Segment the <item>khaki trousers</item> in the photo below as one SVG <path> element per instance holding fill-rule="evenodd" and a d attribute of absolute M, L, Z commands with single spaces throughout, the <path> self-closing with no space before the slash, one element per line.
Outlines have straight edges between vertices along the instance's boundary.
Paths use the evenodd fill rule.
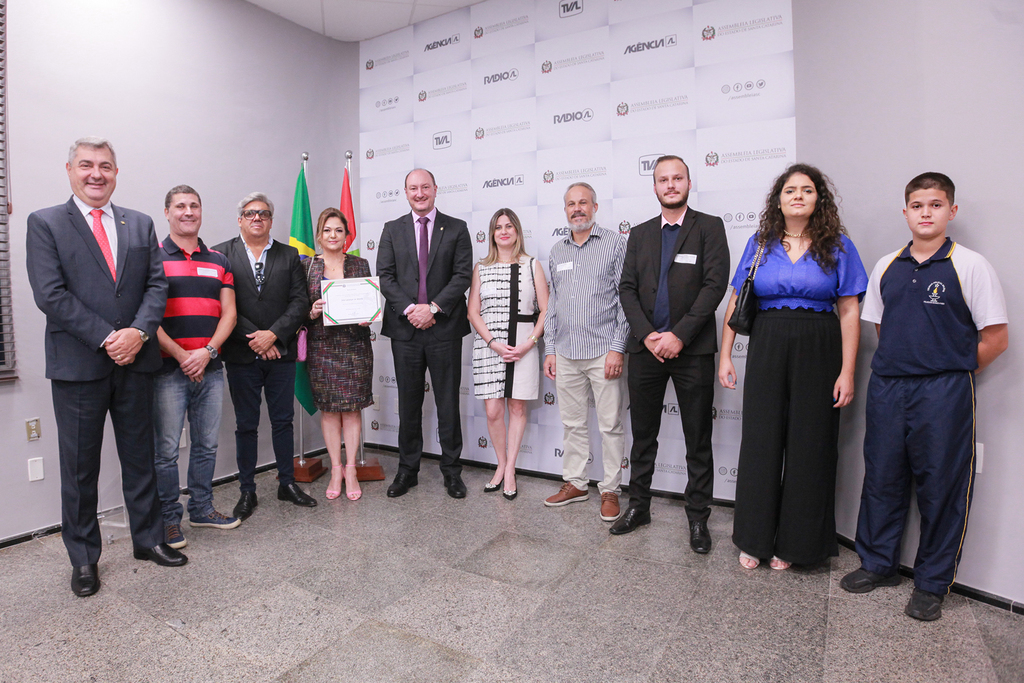
<path fill-rule="evenodd" d="M 556 355 L 556 385 L 561 417 L 564 427 L 563 466 L 563 479 L 584 491 L 589 486 L 588 463 L 590 457 L 588 419 L 589 413 L 589 389 L 593 390 L 599 429 L 601 433 L 604 478 L 598 485 L 600 493 L 619 493 L 622 474 L 622 462 L 624 451 L 624 430 L 621 416 L 623 391 L 622 377 L 610 380 L 604 378 L 606 354 L 593 359 L 575 360 Z"/>

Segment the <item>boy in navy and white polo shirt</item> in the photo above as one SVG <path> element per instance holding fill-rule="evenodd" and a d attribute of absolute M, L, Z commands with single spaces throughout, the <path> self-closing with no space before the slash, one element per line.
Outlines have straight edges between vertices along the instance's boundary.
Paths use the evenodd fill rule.
<path fill-rule="evenodd" d="M 925 173 L 914 178 L 906 188 L 904 214 L 914 238 L 907 246 L 882 258 L 873 269 L 861 318 L 875 323 L 879 338 L 868 389 L 864 451 L 865 472 L 856 541 L 862 567 L 842 578 L 841 587 L 856 594 L 899 584 L 899 554 L 913 475 L 921 518 L 920 541 L 914 567 L 915 588 L 904 613 L 925 622 L 940 618 L 942 600 L 953 582 L 961 555 L 973 489 L 975 465 L 975 376 L 1008 347 L 1007 314 L 1002 290 L 993 268 L 984 257 L 948 239 L 945 228 L 957 213 L 952 180 L 940 173 Z"/>

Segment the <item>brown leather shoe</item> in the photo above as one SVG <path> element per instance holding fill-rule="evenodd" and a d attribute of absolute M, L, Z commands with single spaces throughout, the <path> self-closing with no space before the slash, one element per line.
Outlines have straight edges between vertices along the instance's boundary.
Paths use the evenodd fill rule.
<path fill-rule="evenodd" d="M 606 492 L 601 495 L 601 501 L 600 516 L 603 521 L 613 522 L 621 515 L 618 494 L 611 492 Z"/>
<path fill-rule="evenodd" d="M 544 505 L 550 507 L 560 507 L 575 502 L 581 502 L 587 500 L 589 496 L 589 490 L 580 490 L 575 485 L 570 482 L 565 482 L 557 493 L 544 501 Z"/>

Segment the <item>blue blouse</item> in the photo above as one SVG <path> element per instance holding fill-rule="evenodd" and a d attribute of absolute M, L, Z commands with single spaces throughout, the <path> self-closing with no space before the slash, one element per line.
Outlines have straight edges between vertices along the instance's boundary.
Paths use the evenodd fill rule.
<path fill-rule="evenodd" d="M 808 251 L 794 264 L 779 242 L 769 243 L 755 276 L 754 287 L 759 309 L 802 308 L 823 312 L 831 311 L 839 296 L 858 296 L 858 300 L 862 299 L 868 283 L 868 276 L 853 242 L 842 234 L 841 239 L 843 250 L 837 250 L 837 268 L 828 274 L 821 268 Z M 731 284 L 738 291 L 749 274 L 757 248 L 757 232 L 747 242 Z"/>

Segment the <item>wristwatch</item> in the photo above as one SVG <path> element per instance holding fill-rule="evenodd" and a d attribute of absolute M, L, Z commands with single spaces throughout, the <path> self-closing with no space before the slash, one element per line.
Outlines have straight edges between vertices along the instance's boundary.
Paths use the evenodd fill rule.
<path fill-rule="evenodd" d="M 149 341 L 150 337 L 144 330 L 137 328 L 136 328 L 138 331 L 140 335 L 141 341 L 144 343 Z"/>
<path fill-rule="evenodd" d="M 206 345 L 204 348 L 208 351 L 211 360 L 215 359 L 219 356 L 217 349 L 210 345 Z"/>
<path fill-rule="evenodd" d="M 430 313 L 435 316 L 440 310 L 439 308 L 435 303 L 431 302 L 429 306 Z"/>

